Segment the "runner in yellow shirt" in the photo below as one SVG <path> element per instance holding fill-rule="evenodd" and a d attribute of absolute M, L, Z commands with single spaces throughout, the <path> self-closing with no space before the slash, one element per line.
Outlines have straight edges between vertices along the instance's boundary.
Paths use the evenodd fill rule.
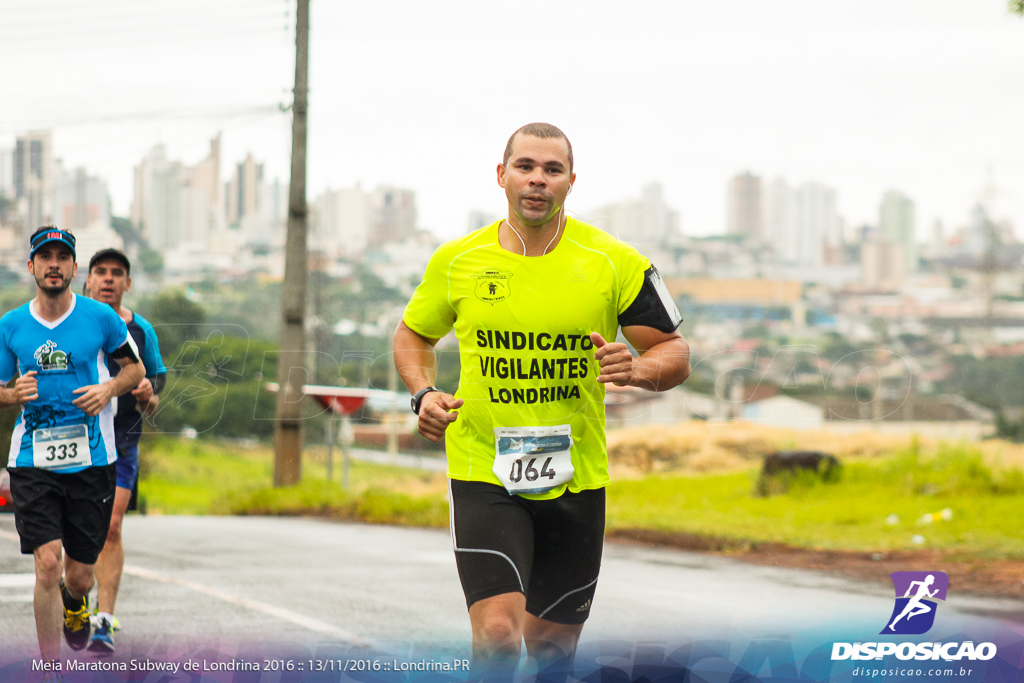
<path fill-rule="evenodd" d="M 508 218 L 441 246 L 433 256 L 394 336 L 396 366 L 412 395 L 421 434 L 434 442 L 446 438 L 453 541 L 472 626 L 475 676 L 513 673 L 524 641 L 540 672 L 555 674 L 568 670 L 595 592 L 603 546 L 605 486 L 609 483 L 604 423 L 604 383 L 662 391 L 680 384 L 689 374 L 689 346 L 676 329 L 682 319 L 654 266 L 632 247 L 587 224 L 564 216 L 564 202 L 575 180 L 570 142 L 557 127 L 539 123 L 526 125 L 511 136 L 496 178 L 508 197 Z M 458 391 L 453 395 L 433 386 L 436 372 L 435 343 L 454 329 L 458 341 L 462 368 Z M 640 355 L 615 340 L 619 329 Z"/>

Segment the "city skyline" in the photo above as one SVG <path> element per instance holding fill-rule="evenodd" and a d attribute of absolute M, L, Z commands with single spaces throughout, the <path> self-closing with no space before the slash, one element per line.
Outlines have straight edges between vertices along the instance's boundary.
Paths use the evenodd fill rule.
<path fill-rule="evenodd" d="M 312 3 L 309 201 L 329 189 L 391 185 L 416 191 L 420 225 L 447 239 L 462 233 L 470 211 L 504 214 L 504 199 L 492 176 L 509 132 L 527 120 L 548 120 L 563 128 L 573 141 L 579 179 L 568 211 L 581 213 L 638 195 L 650 182 L 660 182 L 685 235 L 723 234 L 725 181 L 743 169 L 797 183 L 820 182 L 837 189 L 837 210 L 847 226 L 876 222 L 882 194 L 895 188 L 916 202 L 919 241 L 937 218 L 949 229 L 966 224 L 992 169 L 1002 208 L 1020 236 L 1024 230 L 1024 134 L 1016 123 L 1024 114 L 1024 95 L 1010 84 L 1024 80 L 1024 20 L 1007 12 L 1004 1 L 830 3 L 793 0 L 768 7 L 749 1 L 722 7 L 655 3 L 627 10 L 600 4 L 550 3 L 544 21 L 463 2 L 446 2 L 444 15 L 428 7 L 391 1 L 360 8 Z M 223 129 L 225 162 L 252 154 L 266 163 L 265 177 L 287 183 L 290 116 L 271 111 L 290 96 L 293 45 L 281 3 L 153 3 L 138 9 L 102 2 L 84 9 L 45 0 L 29 6 L 4 0 L 0 4 L 9 20 L 0 31 L 0 57 L 23 49 L 32 37 L 54 36 L 54 44 L 11 72 L 0 127 L 0 147 L 11 148 L 15 134 L 54 123 L 54 156 L 109 180 L 115 214 L 128 215 L 134 165 L 158 141 L 186 165 L 201 161 L 211 137 Z M 121 40 L 104 42 L 102 31 L 83 38 L 70 29 L 76 17 L 102 24 L 116 8 Z M 238 27 L 217 40 L 201 26 L 199 8 Z M 180 19 L 161 31 L 147 26 L 160 17 Z M 516 36 L 516 49 L 499 37 Z"/>
<path fill-rule="evenodd" d="M 882 193 L 874 221 L 849 226 L 836 211 L 836 190 L 814 181 L 793 185 L 780 175 L 768 180 L 747 168 L 725 181 L 725 232 L 708 235 L 684 235 L 680 229 L 680 211 L 664 202 L 664 187 L 656 181 L 602 206 L 582 210 L 584 219 L 632 244 L 649 256 L 687 237 L 743 235 L 755 246 L 770 246 L 779 262 L 817 267 L 835 258 L 836 249 L 882 238 L 902 244 L 908 273 L 916 270 L 917 247 L 976 239 L 980 210 L 988 221 L 998 207 L 999 189 L 990 181 L 962 221 L 947 228 L 936 220 L 925 232 L 916 224 L 914 200 L 895 188 Z M 276 178 L 264 178 L 265 163 L 246 151 L 244 158 L 223 164 L 220 155 L 222 135 L 219 131 L 209 142 L 208 153 L 193 166 L 168 156 L 165 144 L 155 144 L 133 169 L 134 183 L 127 217 L 135 228 L 158 249 L 187 242 L 192 252 L 210 239 L 213 253 L 228 255 L 243 244 L 282 242 L 289 187 Z M 352 188 L 328 188 L 308 198 L 310 209 L 310 231 L 320 239 L 330 236 L 330 252 L 358 257 L 368 247 L 409 239 L 420 229 L 415 190 L 382 184 L 369 193 L 358 179 Z M 48 170 L 49 191 L 22 198 L 23 219 L 33 226 L 40 222 L 33 217 L 46 207 L 46 220 L 80 230 L 86 217 L 94 230 L 101 222 L 105 235 L 114 212 L 108 210 L 108 184 L 85 167 L 69 170 L 52 148 L 51 130 L 18 134 L 15 150 L 0 149 L 0 161 L 10 166 L 0 178 L 0 193 L 17 200 L 20 184 L 37 183 L 28 167 L 29 145 L 43 146 L 31 157 Z M 378 204 L 395 191 L 405 198 L 401 200 L 408 208 L 397 233 L 388 219 L 378 225 L 379 234 L 371 231 L 367 202 Z M 496 221 L 497 214 L 473 209 L 467 215 L 470 231 Z M 147 209 L 156 177 L 169 194 L 161 200 L 158 219 Z M 996 214 L 995 224 L 1003 241 L 1015 241 L 1011 224 Z M 909 212 L 906 218 L 893 219 L 891 201 L 900 201 L 899 215 Z M 338 211 L 339 197 L 348 208 Z M 169 199 L 175 207 L 163 206 Z"/>

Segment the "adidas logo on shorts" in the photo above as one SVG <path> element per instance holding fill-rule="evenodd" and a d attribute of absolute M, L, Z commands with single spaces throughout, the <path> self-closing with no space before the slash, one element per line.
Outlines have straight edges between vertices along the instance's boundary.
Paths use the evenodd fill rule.
<path fill-rule="evenodd" d="M 576 612 L 583 612 L 589 610 L 591 606 L 591 601 L 589 598 L 584 604 L 577 608 Z"/>

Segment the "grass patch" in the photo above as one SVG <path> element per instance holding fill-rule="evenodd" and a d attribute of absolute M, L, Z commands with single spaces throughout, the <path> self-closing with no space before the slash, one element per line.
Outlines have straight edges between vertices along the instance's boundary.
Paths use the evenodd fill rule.
<path fill-rule="evenodd" d="M 978 450 L 963 446 L 940 445 L 934 457 L 922 457 L 918 444 L 914 441 L 907 449 L 900 452 L 883 464 L 875 478 L 880 486 L 890 482 L 897 484 L 905 494 L 944 497 L 991 495 L 1024 495 L 1024 473 L 1020 469 L 992 467 L 986 464 L 982 453 Z"/>
<path fill-rule="evenodd" d="M 226 500 L 227 513 L 241 515 L 318 515 L 374 523 L 408 526 L 443 527 L 448 524 L 448 504 L 441 497 L 417 497 L 373 487 L 356 493 L 347 493 L 335 482 L 307 481 L 295 487 L 283 488 L 265 488 L 250 492 L 230 494 Z"/>
<path fill-rule="evenodd" d="M 822 549 L 879 550 L 910 549 L 923 547 L 965 552 L 984 557 L 1024 558 L 1024 541 L 1019 532 L 1020 509 L 1024 504 L 1024 478 L 1019 470 L 996 471 L 985 465 L 980 452 L 962 447 L 949 447 L 926 459 L 912 446 L 906 450 L 888 458 L 845 463 L 841 481 L 829 484 L 808 476 L 796 477 L 786 494 L 764 498 L 752 495 L 758 474 L 755 469 L 737 473 L 678 476 L 663 475 L 616 483 L 609 487 L 608 527 L 677 531 L 744 541 L 769 541 Z M 923 536 L 923 543 L 914 543 L 914 536 Z"/>
<path fill-rule="evenodd" d="M 1024 506 L 1024 473 L 1016 460 L 1005 466 L 984 449 L 946 443 L 924 449 L 912 440 L 891 454 L 844 458 L 840 481 L 826 484 L 806 475 L 794 477 L 785 493 L 768 497 L 754 495 L 758 471 L 748 464 L 743 471 L 676 474 L 658 473 L 631 479 L 616 478 L 608 490 L 608 528 L 676 531 L 743 542 L 778 542 L 802 547 L 872 551 L 933 548 L 980 557 L 1024 559 L 1024 537 L 1020 533 L 1020 511 Z M 272 489 L 273 455 L 269 447 L 158 439 L 143 442 L 141 492 L 150 513 L 312 515 L 387 524 L 444 527 L 449 519 L 444 475 L 358 462 L 352 463 L 348 493 L 340 487 L 340 465 L 336 465 L 333 481 L 327 481 L 323 451 L 312 447 L 304 453 L 302 485 L 289 488 Z M 924 543 L 914 543 L 913 536 L 922 536 Z"/>
<path fill-rule="evenodd" d="M 151 514 L 314 514 L 377 522 L 423 526 L 443 526 L 447 524 L 446 483 L 445 475 L 352 461 L 350 471 L 350 493 L 341 488 L 341 464 L 335 461 L 332 481 L 327 481 L 324 448 L 307 448 L 303 460 L 303 482 L 297 487 L 273 488 L 273 453 L 269 446 L 158 438 L 144 441 L 140 448 L 140 495 Z"/>

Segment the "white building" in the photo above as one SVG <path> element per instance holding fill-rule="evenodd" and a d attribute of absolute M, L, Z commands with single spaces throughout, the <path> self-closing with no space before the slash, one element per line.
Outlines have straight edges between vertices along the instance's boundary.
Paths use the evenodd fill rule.
<path fill-rule="evenodd" d="M 769 398 L 744 404 L 740 414 L 742 419 L 762 425 L 781 428 L 794 429 L 812 429 L 819 428 L 825 423 L 825 413 L 822 407 L 783 395 L 777 395 Z"/>
<path fill-rule="evenodd" d="M 154 146 L 140 164 L 135 167 L 134 192 L 131 208 L 131 220 L 154 250 L 170 250 L 182 248 L 186 253 L 206 249 L 211 239 L 223 230 L 225 224 L 222 186 L 219 178 L 220 166 L 220 135 L 212 139 L 207 156 L 194 166 L 186 166 L 177 161 L 168 160 L 164 145 Z"/>
<path fill-rule="evenodd" d="M 14 199 L 15 195 L 14 188 L 14 152 L 10 149 L 0 149 L 0 194 L 10 199 Z"/>
<path fill-rule="evenodd" d="M 178 242 L 203 247 L 207 246 L 212 236 L 224 229 L 225 219 L 221 208 L 223 204 L 220 176 L 220 134 L 211 139 L 208 155 L 193 167 L 182 167 L 180 173 L 180 229 Z"/>
<path fill-rule="evenodd" d="M 402 242 L 413 237 L 417 231 L 416 227 L 417 215 L 414 191 L 388 186 L 380 186 L 369 195 L 373 221 L 369 235 L 369 246 L 378 247 L 385 244 Z"/>
<path fill-rule="evenodd" d="M 344 189 L 324 192 L 314 202 L 314 212 L 311 228 L 310 248 L 322 251 L 329 258 L 355 258 L 366 251 L 372 226 L 372 216 L 370 196 L 357 187 L 353 189 Z"/>
<path fill-rule="evenodd" d="M 963 250 L 977 258 L 981 258 L 993 247 L 996 234 L 994 224 L 984 206 L 980 203 L 975 205 L 971 208 L 968 225 L 963 231 Z"/>
<path fill-rule="evenodd" d="M 280 182 L 275 178 L 273 182 L 264 182 L 260 184 L 258 205 L 255 213 L 242 218 L 241 229 L 245 243 L 250 245 L 279 246 L 283 247 L 286 235 L 289 195 L 289 185 Z"/>
<path fill-rule="evenodd" d="M 731 178 L 727 187 L 727 233 L 734 235 L 745 235 L 749 239 L 760 242 L 766 238 L 765 227 L 765 205 L 762 179 L 748 171 Z"/>
<path fill-rule="evenodd" d="M 180 230 L 180 196 L 179 163 L 168 161 L 165 148 L 162 144 L 154 146 L 142 161 L 134 170 L 134 190 L 130 216 L 133 224 L 147 240 L 151 248 L 161 250 L 176 246 Z"/>
<path fill-rule="evenodd" d="M 826 249 L 841 245 L 840 223 L 837 211 L 835 190 L 820 183 L 808 182 L 794 188 L 781 178 L 775 178 L 769 186 L 767 194 L 767 232 L 778 262 L 805 268 L 818 268 L 825 264 Z"/>
<path fill-rule="evenodd" d="M 665 203 L 662 185 L 655 182 L 644 186 L 639 200 L 631 200 L 607 205 L 581 218 L 623 241 L 634 245 L 654 262 L 664 274 L 672 271 L 671 259 L 666 249 L 680 242 L 681 234 L 679 213 Z"/>
<path fill-rule="evenodd" d="M 283 246 L 285 238 L 288 204 L 288 186 L 277 181 L 266 182 L 263 164 L 255 161 L 252 155 L 248 154 L 243 162 L 237 164 L 229 182 L 225 184 L 226 220 L 229 227 L 228 233 L 238 233 L 231 238 L 241 244 L 266 248 L 273 246 Z M 224 234 L 219 234 L 216 239 L 220 243 L 224 242 Z"/>
<path fill-rule="evenodd" d="M 263 164 L 258 164 L 249 152 L 244 160 L 236 165 L 235 170 L 226 186 L 225 192 L 227 221 L 229 225 L 238 225 L 243 217 L 255 214 L 259 205 L 260 193 L 260 187 L 263 182 Z"/>
<path fill-rule="evenodd" d="M 97 225 L 109 228 L 110 222 L 109 192 L 106 182 L 97 176 L 89 175 L 85 168 L 80 167 L 73 170 L 66 170 L 58 160 L 54 165 L 53 204 L 53 220 L 59 227 L 72 229 L 76 234 Z"/>
<path fill-rule="evenodd" d="M 380 249 L 389 244 L 400 244 L 417 237 L 415 195 L 413 191 L 391 186 L 381 186 L 369 193 L 357 188 L 325 192 L 314 201 L 314 212 L 311 247 L 323 251 L 328 258 L 355 258 L 371 249 Z"/>
<path fill-rule="evenodd" d="M 18 202 L 19 213 L 23 216 L 32 230 L 54 220 L 53 207 L 54 162 L 52 152 L 52 139 L 49 131 L 35 131 L 17 136 L 13 158 L 13 175 L 14 195 Z"/>
<path fill-rule="evenodd" d="M 768 184 L 765 196 L 765 220 L 766 240 L 772 246 L 778 261 L 797 262 L 799 251 L 794 228 L 796 211 L 794 190 L 783 178 L 777 176 Z"/>
<path fill-rule="evenodd" d="M 835 190 L 819 183 L 807 182 L 796 189 L 796 210 L 795 221 L 798 238 L 800 245 L 798 263 L 805 266 L 820 266 L 824 264 L 826 247 L 838 247 L 841 243 L 840 226 L 836 205 L 836 195 Z"/>
<path fill-rule="evenodd" d="M 890 190 L 884 194 L 879 207 L 879 230 L 885 240 L 903 245 L 907 273 L 911 274 L 918 271 L 918 253 L 916 241 L 915 212 L 915 206 L 912 200 L 897 190 Z"/>

